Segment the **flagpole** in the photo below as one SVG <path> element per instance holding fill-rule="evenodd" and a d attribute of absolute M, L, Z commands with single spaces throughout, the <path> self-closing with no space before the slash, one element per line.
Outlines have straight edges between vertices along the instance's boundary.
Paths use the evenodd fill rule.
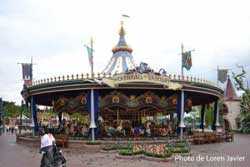
<path fill-rule="evenodd" d="M 219 73 L 218 75 L 219 71 L 219 66 L 217 64 L 217 87 L 219 87 Z"/>
<path fill-rule="evenodd" d="M 91 88 L 90 96 L 91 106 L 91 121 L 90 125 L 91 131 L 91 137 L 93 143 L 95 140 L 95 130 L 96 126 L 95 121 L 95 103 L 94 90 L 95 89 Z M 90 40 L 91 54 L 91 79 L 94 79 L 93 63 L 93 38 L 92 36 Z"/>
<path fill-rule="evenodd" d="M 181 45 L 181 75 L 183 76 L 184 75 L 183 66 L 183 62 L 182 58 L 183 60 L 184 47 L 183 42 Z"/>
<path fill-rule="evenodd" d="M 33 76 L 33 57 L 31 57 L 31 78 L 30 79 L 32 84 Z"/>
<path fill-rule="evenodd" d="M 93 69 L 94 68 L 93 65 L 94 64 L 93 61 L 93 37 L 91 37 L 90 41 L 90 45 L 92 46 L 90 46 L 92 51 L 91 54 L 91 78 L 93 79 L 94 78 L 94 74 Z"/>

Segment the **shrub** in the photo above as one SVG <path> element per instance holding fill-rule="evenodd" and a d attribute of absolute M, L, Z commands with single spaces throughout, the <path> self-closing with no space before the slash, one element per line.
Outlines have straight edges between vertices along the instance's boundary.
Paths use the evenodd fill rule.
<path fill-rule="evenodd" d="M 187 145 L 187 143 L 185 142 L 181 142 L 183 143 L 177 143 L 176 142 L 175 147 L 186 147 Z"/>
<path fill-rule="evenodd" d="M 189 148 L 185 147 L 174 147 L 172 150 L 173 153 L 188 153 L 189 152 Z"/>
<path fill-rule="evenodd" d="M 134 155 L 131 149 L 122 149 L 120 150 L 119 151 L 120 156 L 121 155 L 130 156 Z"/>

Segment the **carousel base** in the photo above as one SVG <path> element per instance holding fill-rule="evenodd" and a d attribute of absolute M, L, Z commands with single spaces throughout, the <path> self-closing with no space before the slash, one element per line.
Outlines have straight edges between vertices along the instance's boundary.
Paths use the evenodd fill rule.
<path fill-rule="evenodd" d="M 125 145 L 129 143 L 134 144 L 158 144 L 165 143 L 173 141 L 178 140 L 178 138 L 160 137 L 150 138 L 145 138 L 139 137 L 141 138 L 104 138 L 95 140 L 95 142 L 91 142 L 91 140 L 87 139 L 88 138 L 79 140 L 75 139 L 71 139 L 67 140 L 67 144 L 66 147 L 70 149 L 78 149 L 85 150 L 89 152 L 94 152 L 102 150 L 103 146 L 107 145 L 118 144 Z M 38 136 L 17 136 L 16 138 L 16 142 L 19 144 L 23 144 L 29 146 L 36 147 L 40 147 L 40 137 Z"/>

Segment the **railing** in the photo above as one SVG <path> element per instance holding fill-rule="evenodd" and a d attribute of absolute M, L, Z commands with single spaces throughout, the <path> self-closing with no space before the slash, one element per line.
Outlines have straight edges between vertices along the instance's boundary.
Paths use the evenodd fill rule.
<path fill-rule="evenodd" d="M 53 77 L 34 81 L 31 86 L 36 86 L 46 84 L 62 82 L 68 81 L 81 80 L 88 80 L 92 79 L 91 75 L 87 73 L 85 74 L 81 73 L 83 74 L 79 74 L 73 75 L 75 74 L 69 75 L 65 75 L 57 77 Z M 162 77 L 162 80 L 165 80 L 167 76 L 167 79 L 168 77 L 170 81 L 183 82 L 197 83 L 204 84 L 219 88 L 221 89 L 218 85 L 213 82 L 207 80 L 202 78 L 190 76 L 185 76 L 172 74 L 169 74 L 165 75 L 161 75 L 163 76 L 157 75 L 156 74 L 157 78 Z M 94 74 L 93 78 L 96 79 L 111 78 L 114 76 L 110 74 L 96 73 L 98 74 Z M 124 75 L 128 75 L 127 74 L 124 74 Z M 131 75 L 132 74 L 128 74 L 129 75 Z"/>
<path fill-rule="evenodd" d="M 92 79 L 90 74 L 88 73 L 85 74 L 81 73 L 83 74 L 78 74 L 74 75 L 74 74 L 69 75 L 65 75 L 57 77 L 53 77 L 39 80 L 34 81 L 31 86 L 33 86 L 45 84 L 60 82 L 68 81 L 79 80 L 87 80 Z M 96 73 L 98 74 L 94 74 L 94 79 L 110 78 L 113 76 L 110 74 L 106 74 Z"/>

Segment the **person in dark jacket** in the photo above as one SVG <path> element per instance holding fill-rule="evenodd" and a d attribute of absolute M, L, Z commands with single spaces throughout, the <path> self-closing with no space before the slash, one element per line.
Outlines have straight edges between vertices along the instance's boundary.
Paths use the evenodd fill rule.
<path fill-rule="evenodd" d="M 43 130 L 45 129 L 41 129 L 40 132 L 41 138 L 41 142 L 40 153 L 42 153 L 43 157 L 42 155 L 41 166 L 39 167 L 54 167 L 53 162 L 54 164 L 53 150 L 53 146 L 55 142 L 55 139 L 52 134 L 51 134 L 46 131 Z"/>
<path fill-rule="evenodd" d="M 56 146 L 56 144 L 54 136 L 50 133 L 42 129 L 41 131 L 40 129 L 41 141 L 41 146 L 40 151 L 43 155 L 41 162 L 41 166 L 39 167 L 65 167 L 66 165 L 66 160 L 62 154 L 61 150 Z"/>

